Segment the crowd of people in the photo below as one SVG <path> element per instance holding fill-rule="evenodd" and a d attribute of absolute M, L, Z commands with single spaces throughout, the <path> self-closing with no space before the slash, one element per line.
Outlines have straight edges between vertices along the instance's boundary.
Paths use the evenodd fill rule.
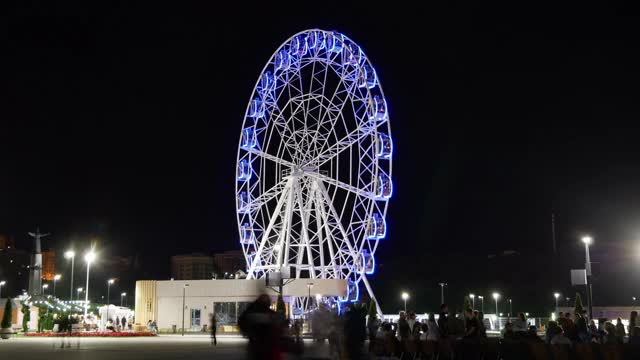
<path fill-rule="evenodd" d="M 545 342 L 552 344 L 562 344 L 571 345 L 577 343 L 621 344 L 626 341 L 631 344 L 640 344 L 640 327 L 637 323 L 637 310 L 630 313 L 629 323 L 626 330 L 621 318 L 617 318 L 615 324 L 607 319 L 598 319 L 598 324 L 593 320 L 589 320 L 585 311 L 577 311 L 572 317 L 570 313 L 560 313 L 556 321 L 550 321 L 547 327 L 545 335 Z"/>

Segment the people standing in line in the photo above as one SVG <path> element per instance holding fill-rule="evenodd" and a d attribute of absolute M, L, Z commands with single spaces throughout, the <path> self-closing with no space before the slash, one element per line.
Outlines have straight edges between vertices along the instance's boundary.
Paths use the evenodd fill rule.
<path fill-rule="evenodd" d="M 440 330 L 437 323 L 436 322 L 434 313 L 430 313 L 428 319 L 426 323 L 427 328 L 426 335 L 426 340 L 429 341 L 435 342 L 439 341 L 440 337 Z"/>
<path fill-rule="evenodd" d="M 406 318 L 406 314 L 403 310 L 399 313 L 399 317 L 397 325 L 397 334 L 399 341 L 403 341 L 407 339 L 409 335 L 409 326 Z"/>
<path fill-rule="evenodd" d="M 210 322 L 211 330 L 211 341 L 212 345 L 217 346 L 217 336 L 216 338 L 217 330 L 217 320 L 215 312 L 211 314 Z"/>

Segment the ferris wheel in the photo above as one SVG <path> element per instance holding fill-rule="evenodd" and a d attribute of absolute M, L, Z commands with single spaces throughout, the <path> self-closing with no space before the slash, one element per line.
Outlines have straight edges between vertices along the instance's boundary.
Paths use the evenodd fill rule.
<path fill-rule="evenodd" d="M 367 277 L 375 272 L 375 254 L 378 244 L 386 235 L 386 210 L 393 191 L 391 174 L 393 149 L 387 105 L 379 79 L 373 66 L 361 48 L 346 36 L 338 32 L 313 29 L 297 33 L 283 43 L 270 58 L 259 77 L 248 104 L 241 131 L 237 155 L 236 184 L 236 206 L 240 240 L 246 260 L 248 279 L 264 277 L 268 273 L 287 267 L 295 269 L 292 278 L 347 279 L 347 295 L 336 300 L 343 302 L 358 301 L 361 283 L 374 299 Z"/>

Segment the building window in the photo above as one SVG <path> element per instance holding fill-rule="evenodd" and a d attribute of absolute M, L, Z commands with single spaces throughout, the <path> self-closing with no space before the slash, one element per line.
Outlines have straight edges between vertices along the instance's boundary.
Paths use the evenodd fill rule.
<path fill-rule="evenodd" d="M 191 309 L 191 327 L 199 327 L 201 323 L 201 310 L 199 309 Z"/>

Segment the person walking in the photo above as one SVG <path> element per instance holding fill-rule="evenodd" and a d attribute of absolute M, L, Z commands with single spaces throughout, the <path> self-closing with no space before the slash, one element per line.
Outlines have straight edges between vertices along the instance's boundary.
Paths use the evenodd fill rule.
<path fill-rule="evenodd" d="M 121 324 L 119 316 L 116 316 L 115 325 L 117 331 L 118 331 L 119 333 Z"/>
<path fill-rule="evenodd" d="M 125 316 L 124 315 L 121 319 L 122 331 L 126 331 L 126 327 L 127 321 Z"/>
<path fill-rule="evenodd" d="M 217 321 L 216 314 L 214 313 L 212 313 L 210 321 L 211 323 L 211 338 L 212 344 L 213 346 L 217 346 L 217 340 L 216 336 L 217 328 Z"/>

